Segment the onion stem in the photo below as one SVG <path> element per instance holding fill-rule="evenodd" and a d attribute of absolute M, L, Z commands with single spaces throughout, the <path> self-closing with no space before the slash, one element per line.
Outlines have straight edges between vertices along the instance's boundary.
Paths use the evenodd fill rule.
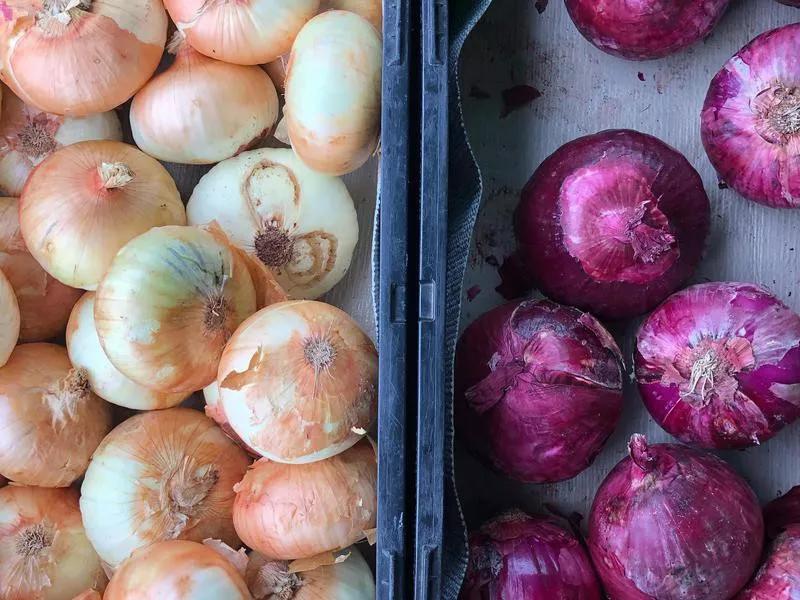
<path fill-rule="evenodd" d="M 109 189 L 122 188 L 134 179 L 135 175 L 131 169 L 123 163 L 109 163 L 103 162 L 98 167 L 98 171 L 104 188 Z"/>

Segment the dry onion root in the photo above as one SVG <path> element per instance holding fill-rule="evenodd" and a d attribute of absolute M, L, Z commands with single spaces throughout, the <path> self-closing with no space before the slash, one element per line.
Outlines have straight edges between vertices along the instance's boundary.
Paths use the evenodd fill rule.
<path fill-rule="evenodd" d="M 17 300 L 11 283 L 0 269 L 0 367 L 6 364 L 18 340 L 20 329 L 20 312 Z"/>

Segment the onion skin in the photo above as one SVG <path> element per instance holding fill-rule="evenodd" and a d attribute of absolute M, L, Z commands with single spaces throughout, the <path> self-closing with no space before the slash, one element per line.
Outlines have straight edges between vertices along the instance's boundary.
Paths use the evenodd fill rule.
<path fill-rule="evenodd" d="M 736 597 L 736 600 L 794 600 L 800 596 L 800 524 L 794 524 L 787 527 L 785 531 L 778 537 L 772 546 L 765 562 L 750 585 Z"/>
<path fill-rule="evenodd" d="M 519 257 L 542 291 L 556 301 L 586 310 L 601 318 L 614 319 L 630 318 L 652 309 L 673 292 L 692 274 L 700 260 L 710 224 L 710 205 L 699 174 L 680 153 L 654 137 L 631 130 L 610 130 L 577 139 L 564 145 L 542 163 L 523 190 L 514 218 Z"/>
<path fill-rule="evenodd" d="M 726 11 L 730 0 L 649 0 L 633 2 L 626 0 L 566 0 L 567 11 L 580 32 L 592 45 L 609 54 L 631 60 L 650 60 L 676 53 L 707 37 Z"/>
<path fill-rule="evenodd" d="M 548 520 L 532 518 L 522 513 L 511 513 L 489 521 L 470 535 L 470 561 L 459 600 L 504 600 L 601 600 L 602 597 L 597 578 L 589 558 L 577 538 Z"/>
<path fill-rule="evenodd" d="M 763 543 L 763 519 L 757 498 L 745 481 L 723 461 L 713 455 L 679 445 L 659 444 L 648 446 L 643 435 L 634 435 L 630 441 L 631 457 L 625 458 L 611 471 L 598 490 L 590 514 L 588 540 L 591 557 L 608 595 L 616 600 L 681 600 L 689 598 L 708 600 L 729 600 L 745 585 L 758 565 Z"/>
<path fill-rule="evenodd" d="M 5 365 L 12 353 L 18 341 L 20 328 L 20 312 L 17 300 L 11 283 L 0 269 L 0 367 Z"/>
<path fill-rule="evenodd" d="M 0 473 L 15 483 L 45 487 L 66 487 L 85 472 L 92 454 L 111 427 L 111 407 L 89 390 L 84 375 L 72 368 L 65 349 L 54 344 L 34 343 L 17 346 L 5 366 L 0 369 L 0 426 L 4 432 L 0 439 Z"/>
<path fill-rule="evenodd" d="M 712 80 L 705 101 L 701 117 L 701 138 L 710 160 L 722 180 L 747 199 L 773 208 L 799 208 L 800 203 L 800 117 L 800 65 L 797 61 L 785 59 L 796 55 L 800 39 L 800 22 L 761 34 L 732 57 Z"/>
<path fill-rule="evenodd" d="M 263 460 L 256 462 L 237 486 L 233 513 L 235 529 L 244 543 L 269 558 L 284 560 L 308 558 L 327 552 L 340 550 L 362 539 L 366 531 L 375 527 L 377 500 L 376 490 L 377 470 L 375 451 L 366 439 L 355 446 L 327 460 L 301 465 L 289 465 Z"/>
<path fill-rule="evenodd" d="M 215 422 L 230 439 L 245 450 L 248 454 L 254 458 L 261 458 L 260 454 L 244 442 L 243 442 L 230 425 L 225 414 L 219 395 L 219 385 L 216 380 L 203 389 L 203 394 L 205 402 L 204 413 Z"/>
<path fill-rule="evenodd" d="M 487 460 L 504 475 L 521 481 L 540 483 L 571 479 L 590 465 L 619 421 L 623 404 L 622 382 L 624 369 L 621 352 L 608 332 L 590 314 L 543 300 L 508 303 L 485 314 L 467 328 L 458 342 L 455 361 L 455 416 L 458 434 L 476 454 Z"/>
<path fill-rule="evenodd" d="M 800 524 L 800 486 L 796 486 L 784 495 L 772 501 L 765 506 L 764 511 L 765 525 L 768 539 L 773 540 L 790 525 L 796 524 Z"/>
<path fill-rule="evenodd" d="M 764 288 L 747 283 L 710 283 L 693 286 L 675 294 L 650 315 L 637 335 L 636 377 L 644 403 L 656 421 L 667 431 L 681 441 L 707 448 L 743 448 L 762 443 L 800 416 L 800 317 Z"/>

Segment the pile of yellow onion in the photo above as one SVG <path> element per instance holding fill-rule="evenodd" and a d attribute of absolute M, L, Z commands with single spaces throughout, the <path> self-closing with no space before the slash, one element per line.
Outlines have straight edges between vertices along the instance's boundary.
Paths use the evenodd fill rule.
<path fill-rule="evenodd" d="M 0 528 L 0 598 L 23 600 L 374 600 L 373 573 L 354 544 L 373 541 L 377 508 L 377 453 L 366 435 L 377 415 L 377 354 L 373 341 L 350 315 L 318 299 L 345 277 L 358 243 L 359 227 L 353 198 L 339 177 L 360 168 L 379 148 L 382 13 L 380 0 L 21 0 L 5 5 L 0 33 Z M 213 165 L 193 189 L 177 189 L 172 166 L 160 162 Z M 279 122 L 290 147 L 275 147 Z M 205 413 L 196 409 L 200 392 L 206 399 Z"/>

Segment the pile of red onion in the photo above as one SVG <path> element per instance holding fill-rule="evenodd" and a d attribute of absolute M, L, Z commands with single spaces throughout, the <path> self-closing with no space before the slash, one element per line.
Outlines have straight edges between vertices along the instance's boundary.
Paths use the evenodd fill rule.
<path fill-rule="evenodd" d="M 515 225 L 519 257 L 541 290 L 556 301 L 585 309 L 602 318 L 620 319 L 639 315 L 653 308 L 678 288 L 692 274 L 700 260 L 709 228 L 710 206 L 700 176 L 681 154 L 654 137 L 630 130 L 611 130 L 577 139 L 563 146 L 541 164 L 523 191 L 515 215 Z"/>
<path fill-rule="evenodd" d="M 693 286 L 673 295 L 648 317 L 637 335 L 636 362 L 636 377 L 644 403 L 657 422 L 668 432 L 682 441 L 708 448 L 742 448 L 761 443 L 800 416 L 800 317 L 769 292 L 756 285 L 744 283 L 710 283 Z"/>
<path fill-rule="evenodd" d="M 767 32 L 757 37 L 730 59 L 711 82 L 702 112 L 702 140 L 709 157 L 721 179 L 747 199 L 773 207 L 800 208 L 800 61 L 796 60 L 800 46 L 800 22 Z"/>
<path fill-rule="evenodd" d="M 593 567 L 578 539 L 551 521 L 513 512 L 488 522 L 470 536 L 470 556 L 467 574 L 459 599 L 464 600 L 601 600 L 602 596 Z"/>
<path fill-rule="evenodd" d="M 620 351 L 612 337 L 595 318 L 576 309 L 541 300 L 509 303 L 484 314 L 467 328 L 458 342 L 455 361 L 455 411 L 459 435 L 476 454 L 488 460 L 506 476 L 527 482 L 553 482 L 572 478 L 590 465 L 617 424 L 622 410 L 623 361 Z"/>
<path fill-rule="evenodd" d="M 643 435 L 633 435 L 630 444 L 630 456 L 619 463 L 600 486 L 591 509 L 588 542 L 591 556 L 607 593 L 615 600 L 729 600 L 746 584 L 757 567 L 762 548 L 764 529 L 762 514 L 756 496 L 747 483 L 724 462 L 715 456 L 680 445 L 658 444 L 649 447 Z"/>

